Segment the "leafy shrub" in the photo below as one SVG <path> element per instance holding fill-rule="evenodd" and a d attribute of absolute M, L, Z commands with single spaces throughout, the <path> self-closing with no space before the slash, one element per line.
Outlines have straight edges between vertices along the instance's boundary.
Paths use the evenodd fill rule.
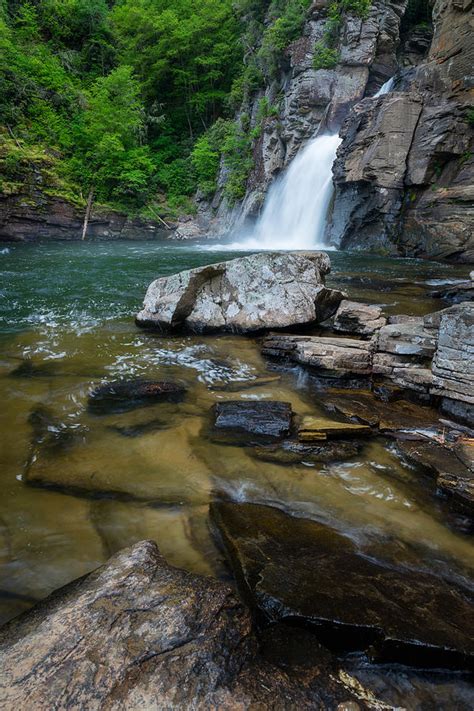
<path fill-rule="evenodd" d="M 320 41 L 315 44 L 313 60 L 313 67 L 316 69 L 330 69 L 336 66 L 339 60 L 339 52 L 335 49 L 326 46 L 323 41 Z"/>
<path fill-rule="evenodd" d="M 217 180 L 219 169 L 221 156 L 221 152 L 229 134 L 233 129 L 233 123 L 220 119 L 196 141 L 191 156 L 192 164 L 196 174 L 197 184 L 206 197 L 210 197 L 217 189 Z"/>

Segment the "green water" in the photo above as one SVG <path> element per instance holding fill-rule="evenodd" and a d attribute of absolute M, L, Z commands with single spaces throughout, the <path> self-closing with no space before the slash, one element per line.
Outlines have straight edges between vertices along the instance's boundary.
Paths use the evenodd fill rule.
<path fill-rule="evenodd" d="M 462 527 L 446 518 L 446 507 L 435 497 L 432 483 L 397 460 L 390 440 L 372 440 L 353 461 L 324 465 L 283 467 L 254 459 L 242 448 L 211 443 L 207 435 L 211 406 L 220 399 L 269 398 L 290 401 L 299 416 L 322 412 L 302 370 L 277 371 L 261 357 L 256 339 L 232 336 L 163 338 L 136 329 L 133 319 L 151 279 L 186 268 L 227 259 L 238 254 L 168 244 L 119 242 L 12 245 L 0 248 L 0 428 L 1 432 L 0 467 L 0 615 L 3 621 L 27 608 L 54 589 L 100 565 L 112 552 L 139 539 L 154 538 L 169 562 L 198 573 L 227 577 L 222 558 L 209 533 L 207 515 L 209 500 L 223 492 L 240 500 L 264 501 L 331 524 L 352 537 L 370 555 L 468 584 L 472 574 L 472 546 Z M 352 297 L 383 304 L 387 312 L 421 314 L 444 306 L 428 295 L 438 282 L 466 276 L 468 268 L 424 262 L 331 253 L 333 271 L 327 283 L 345 288 Z M 85 410 L 90 389 L 108 379 L 134 376 L 173 379 L 189 389 L 183 404 L 165 404 L 118 415 L 95 417 Z M 32 447 L 31 411 L 45 407 L 56 426 L 73 434 L 65 447 Z M 161 426 L 138 437 L 125 437 L 122 430 L 157 419 Z M 11 376 L 26 360 L 36 367 L 33 377 Z M 252 388 L 252 379 L 272 373 L 280 378 L 266 385 Z M 449 704 L 454 689 L 451 681 L 442 690 Z M 416 699 L 420 681 L 410 677 Z"/>

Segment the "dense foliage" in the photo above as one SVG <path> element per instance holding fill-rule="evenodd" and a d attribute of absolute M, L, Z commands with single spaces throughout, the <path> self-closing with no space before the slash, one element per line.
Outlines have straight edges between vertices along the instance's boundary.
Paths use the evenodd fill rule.
<path fill-rule="evenodd" d="M 277 77 L 284 63 L 286 47 L 301 34 L 310 0 L 164 0 L 0 0 L 0 125 L 0 152 L 1 170 L 0 191 L 13 193 L 26 184 L 84 205 L 89 194 L 97 201 L 130 211 L 171 214 L 191 206 L 190 198 L 198 188 L 207 198 L 216 191 L 219 166 L 223 163 L 226 173 L 225 194 L 231 202 L 242 197 L 252 164 L 253 147 L 265 121 L 277 116 L 279 109 L 263 99 L 251 121 L 246 110 L 255 92 Z M 331 7 L 364 15 L 370 0 L 336 0 Z M 335 50 L 325 46 L 321 48 L 321 67 L 337 61 Z M 337 24 L 338 17 L 329 17 L 328 26 Z M 237 108 L 241 110 L 239 120 L 233 120 Z"/>

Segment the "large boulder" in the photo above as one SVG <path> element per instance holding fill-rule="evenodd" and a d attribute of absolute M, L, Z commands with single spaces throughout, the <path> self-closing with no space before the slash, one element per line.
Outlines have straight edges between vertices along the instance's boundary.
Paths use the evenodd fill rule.
<path fill-rule="evenodd" d="M 375 661 L 393 661 L 425 667 L 469 668 L 474 658 L 474 643 L 470 634 L 468 620 L 472 619 L 472 608 L 468 591 L 456 587 L 429 573 L 393 566 L 363 553 L 351 539 L 322 523 L 290 516 L 275 508 L 247 503 L 218 502 L 211 505 L 212 520 L 219 533 L 241 590 L 247 600 L 267 622 L 287 620 L 310 627 L 324 645 L 337 651 L 365 650 Z"/>
<path fill-rule="evenodd" d="M 249 612 L 228 586 L 214 579 L 194 575 L 167 565 L 153 542 L 143 541 L 115 555 L 103 567 L 57 591 L 30 611 L 5 626 L 0 633 L 0 695 L 3 707 L 20 711 L 55 709 L 212 709 L 336 708 L 339 702 L 350 702 L 352 695 L 328 670 L 319 668 L 304 674 L 287 672 L 260 659 Z"/>
<path fill-rule="evenodd" d="M 183 327 L 194 332 L 215 331 L 250 332 L 270 328 L 282 328 L 318 322 L 330 317 L 336 310 L 343 296 L 342 292 L 324 287 L 324 275 L 330 271 L 329 257 L 323 252 L 295 252 L 291 253 L 262 253 L 185 271 L 171 276 L 158 279 L 149 286 L 145 297 L 143 310 L 137 315 L 137 325 L 169 330 Z"/>

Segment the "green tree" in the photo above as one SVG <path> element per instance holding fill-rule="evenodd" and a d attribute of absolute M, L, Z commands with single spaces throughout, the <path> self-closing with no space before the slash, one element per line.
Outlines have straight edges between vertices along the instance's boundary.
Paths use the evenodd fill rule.
<path fill-rule="evenodd" d="M 71 170 L 81 185 L 89 191 L 88 206 L 88 214 L 92 206 L 93 194 L 103 200 L 115 199 L 126 204 L 139 204 L 146 196 L 153 169 L 148 147 L 140 144 L 144 136 L 144 110 L 140 98 L 140 88 L 138 82 L 132 77 L 132 68 L 122 65 L 103 78 L 97 79 L 86 99 L 86 108 L 77 119 L 72 129 L 77 149 L 70 162 Z M 86 212 L 86 224 L 89 217 Z"/>

